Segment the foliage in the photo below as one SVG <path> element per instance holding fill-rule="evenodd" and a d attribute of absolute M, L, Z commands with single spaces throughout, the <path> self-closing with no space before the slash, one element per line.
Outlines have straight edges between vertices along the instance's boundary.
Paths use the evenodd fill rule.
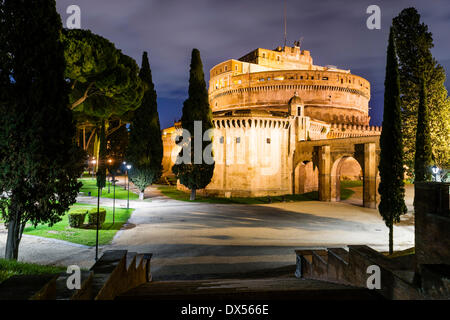
<path fill-rule="evenodd" d="M 83 152 L 74 144 L 75 128 L 72 113 L 68 107 L 69 88 L 64 76 L 65 69 L 64 50 L 59 38 L 62 27 L 61 18 L 56 11 L 54 0 L 36 1 L 21 1 L 5 0 L 0 2 L 0 185 L 0 206 L 8 226 L 8 236 L 5 255 L 7 259 L 17 259 L 20 239 L 27 220 L 34 225 L 45 222 L 52 224 L 57 223 L 75 200 L 81 185 L 77 180 L 83 170 Z"/>
<path fill-rule="evenodd" d="M 85 218 L 88 211 L 84 209 L 80 209 L 75 211 L 75 210 L 68 213 L 68 219 L 70 227 L 74 228 L 78 228 L 84 225 Z"/>
<path fill-rule="evenodd" d="M 431 51 L 434 45 L 432 35 L 425 24 L 420 22 L 420 16 L 415 8 L 406 8 L 393 21 L 395 39 L 399 61 L 400 90 L 402 106 L 403 138 L 405 150 L 405 163 L 408 168 L 408 173 L 413 176 L 416 130 L 421 80 L 424 76 L 427 85 L 426 89 L 427 103 L 429 107 L 430 131 L 433 158 L 437 165 L 448 168 L 450 164 L 450 121 L 450 100 L 444 83 L 446 79 L 445 71 L 432 56 Z"/>
<path fill-rule="evenodd" d="M 214 164 L 206 164 L 203 158 L 201 164 L 197 164 L 193 163 L 193 158 L 195 147 L 195 142 L 194 121 L 201 121 L 202 125 L 201 137 L 197 140 L 202 141 L 202 146 L 201 150 L 205 150 L 209 141 L 203 141 L 205 131 L 213 128 L 212 121 L 212 113 L 209 105 L 208 94 L 205 83 L 202 63 L 199 50 L 193 48 L 190 68 L 189 91 L 189 97 L 184 103 L 182 116 L 181 120 L 182 128 L 190 132 L 191 136 L 191 141 L 182 141 L 187 144 L 191 151 L 191 163 L 183 163 L 175 164 L 172 169 L 173 172 L 183 185 L 192 190 L 192 200 L 195 199 L 195 191 L 206 187 L 210 182 L 212 178 L 214 170 Z M 181 150 L 178 159 L 183 158 L 183 150 Z"/>
<path fill-rule="evenodd" d="M 418 110 L 418 118 L 416 134 L 415 163 L 414 161 L 415 179 L 416 182 L 427 181 L 431 181 L 431 173 L 430 168 L 432 164 L 432 149 L 430 137 L 430 132 L 429 113 L 427 101 L 425 81 L 422 81 Z"/>
<path fill-rule="evenodd" d="M 97 212 L 97 208 L 93 208 L 88 211 L 88 223 L 91 225 L 96 225 L 97 223 L 97 217 L 100 217 L 99 220 L 100 227 L 105 221 L 106 217 L 106 209 L 102 208 L 99 208 Z"/>
<path fill-rule="evenodd" d="M 131 163 L 133 167 L 129 172 L 129 178 L 143 194 L 145 188 L 160 178 L 162 171 L 162 163 L 163 151 L 160 124 L 157 107 L 157 96 L 152 79 L 151 69 L 149 64 L 147 52 L 143 52 L 142 67 L 139 76 L 144 84 L 147 86 L 147 91 L 145 92 L 141 107 L 135 111 L 133 120 L 130 125 L 130 131 L 129 144 L 127 152 L 127 161 Z"/>
<path fill-rule="evenodd" d="M 379 191 L 381 199 L 378 209 L 386 225 L 390 230 L 389 242 L 390 254 L 393 250 L 393 224 L 400 222 L 400 216 L 408 211 L 407 210 L 404 199 L 405 192 L 404 183 L 404 174 L 402 124 L 400 102 L 400 87 L 398 65 L 394 39 L 393 28 L 391 28 L 387 53 L 384 104 L 383 122 L 382 123 L 383 128 L 380 139 L 380 145 L 381 151 L 380 155 L 379 170 L 381 181 L 379 185 Z"/>
<path fill-rule="evenodd" d="M 108 171 L 114 178 L 117 172 L 125 159 L 125 155 L 126 149 L 128 145 L 128 130 L 125 126 L 121 126 L 119 129 L 112 133 L 107 137 L 107 141 L 106 154 L 107 163 L 106 163 Z"/>
<path fill-rule="evenodd" d="M 91 178 L 87 179 L 88 178 L 78 179 L 82 184 L 80 191 L 86 196 L 90 191 L 92 197 L 98 197 L 98 189 L 96 184 L 96 180 Z M 128 190 L 124 190 L 123 188 L 116 185 L 115 192 L 115 198 L 125 200 L 128 198 Z M 106 187 L 101 193 L 101 198 L 113 198 L 114 194 L 113 192 L 113 188 L 112 184 L 109 184 L 109 193 Z M 134 193 L 130 191 L 129 198 L 130 196 L 130 200 L 138 199 L 138 196 Z"/>
<path fill-rule="evenodd" d="M 137 109 L 140 105 L 145 88 L 138 76 L 139 68 L 134 60 L 130 57 L 125 55 L 108 40 L 87 30 L 74 29 L 70 30 L 65 29 L 62 33 L 62 39 L 67 66 L 65 75 L 71 82 L 70 104 L 78 120 L 86 120 L 94 124 L 100 119 L 107 119 L 124 116 L 130 111 Z"/>
<path fill-rule="evenodd" d="M 63 216 L 61 221 L 52 226 L 41 224 L 36 227 L 30 226 L 26 226 L 24 233 L 30 235 L 62 240 L 89 246 L 95 246 L 96 242 L 96 229 L 95 225 L 92 226 L 86 225 L 81 228 L 70 228 L 68 221 L 68 216 L 67 214 Z M 102 245 L 109 244 L 117 233 L 128 220 L 134 209 L 129 209 L 115 208 L 115 224 L 112 220 L 113 214 L 113 208 L 106 207 L 107 213 L 106 220 L 101 227 L 101 231 L 99 234 L 99 244 Z M 84 208 L 89 209 L 94 207 L 92 206 L 75 204 L 72 208 L 71 211 L 78 208 Z"/>
<path fill-rule="evenodd" d="M 0 259 L 0 283 L 1 283 L 9 278 L 14 276 L 25 275 L 53 274 L 57 274 L 62 272 L 66 272 L 67 268 L 65 267 L 53 266 L 49 266 L 37 264 L 21 262 L 10 260 Z"/>

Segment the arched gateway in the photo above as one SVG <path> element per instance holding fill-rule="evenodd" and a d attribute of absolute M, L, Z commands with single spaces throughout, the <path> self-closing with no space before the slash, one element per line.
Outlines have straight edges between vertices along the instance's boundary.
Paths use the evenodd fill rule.
<path fill-rule="evenodd" d="M 378 177 L 378 167 L 380 150 L 379 143 L 379 136 L 370 136 L 368 137 L 360 137 L 333 139 L 328 139 L 312 141 L 304 141 L 298 142 L 293 158 L 293 167 L 295 168 L 300 164 L 306 162 L 312 163 L 318 169 L 318 182 L 319 200 L 324 201 L 339 201 L 340 197 L 340 170 L 344 162 L 348 158 L 353 158 L 359 163 L 362 172 L 363 188 L 363 206 L 371 208 L 376 208 L 377 200 L 377 189 L 379 181 Z M 294 172 L 293 182 L 294 180 L 293 190 L 294 194 L 299 188 L 294 184 L 300 180 L 295 177 L 296 172 Z M 303 183 L 308 183 L 306 178 Z"/>

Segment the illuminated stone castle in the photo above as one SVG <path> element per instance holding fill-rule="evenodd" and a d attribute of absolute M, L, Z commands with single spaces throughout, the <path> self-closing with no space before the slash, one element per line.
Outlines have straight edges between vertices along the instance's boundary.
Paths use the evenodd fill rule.
<path fill-rule="evenodd" d="M 361 77 L 351 74 L 349 70 L 342 70 L 332 66 L 315 66 L 309 51 L 294 47 L 279 47 L 274 50 L 258 48 L 237 60 L 231 59 L 214 66 L 210 71 L 209 92 L 209 101 L 213 114 L 214 134 L 213 147 L 216 164 L 213 179 L 205 190 L 206 194 L 224 196 L 253 196 L 278 195 L 309 192 L 318 188 L 318 171 L 311 163 L 300 169 L 293 160 L 297 145 L 303 141 L 371 136 L 380 135 L 382 128 L 369 126 L 369 118 L 370 83 Z M 179 123 L 173 127 L 163 130 L 164 156 L 163 165 L 165 175 L 170 175 L 173 162 L 179 150 L 174 141 L 180 130 Z M 341 175 L 347 175 L 353 179 L 359 179 L 361 168 L 349 160 L 348 164 L 342 164 Z M 299 170 L 306 170 L 300 179 Z"/>

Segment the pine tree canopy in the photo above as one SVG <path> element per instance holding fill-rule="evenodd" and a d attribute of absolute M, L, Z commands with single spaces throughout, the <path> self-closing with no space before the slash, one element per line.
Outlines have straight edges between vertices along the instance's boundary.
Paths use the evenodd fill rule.
<path fill-rule="evenodd" d="M 67 66 L 65 75 L 70 81 L 72 89 L 70 93 L 70 104 L 77 120 L 95 123 L 101 120 L 106 120 L 112 117 L 119 118 L 136 109 L 140 106 L 145 88 L 139 76 L 139 67 L 131 57 L 125 55 L 108 40 L 87 30 L 73 29 L 74 30 L 63 29 L 62 38 Z"/>

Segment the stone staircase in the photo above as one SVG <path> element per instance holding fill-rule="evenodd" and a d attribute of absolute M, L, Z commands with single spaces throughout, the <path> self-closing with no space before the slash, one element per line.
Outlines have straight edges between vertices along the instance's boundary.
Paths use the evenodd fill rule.
<path fill-rule="evenodd" d="M 105 252 L 89 271 L 81 271 L 81 285 L 80 289 L 69 289 L 67 285 L 67 281 L 71 274 L 62 273 L 58 275 L 18 276 L 13 277 L 3 282 L 0 286 L 0 300 L 112 300 L 118 295 L 142 284 L 152 280 L 150 265 L 152 254 L 140 254 L 123 250 L 111 250 Z"/>
<path fill-rule="evenodd" d="M 348 251 L 342 248 L 329 248 L 325 250 L 312 250 L 308 249 L 296 250 L 296 278 L 317 280 L 363 288 L 367 288 L 367 279 L 373 273 L 368 273 L 368 266 L 379 266 L 381 273 L 381 289 L 377 291 L 387 299 L 422 299 L 419 280 L 416 276 L 414 269 L 414 256 L 412 255 L 395 258 L 390 258 L 364 245 L 350 246 Z"/>

